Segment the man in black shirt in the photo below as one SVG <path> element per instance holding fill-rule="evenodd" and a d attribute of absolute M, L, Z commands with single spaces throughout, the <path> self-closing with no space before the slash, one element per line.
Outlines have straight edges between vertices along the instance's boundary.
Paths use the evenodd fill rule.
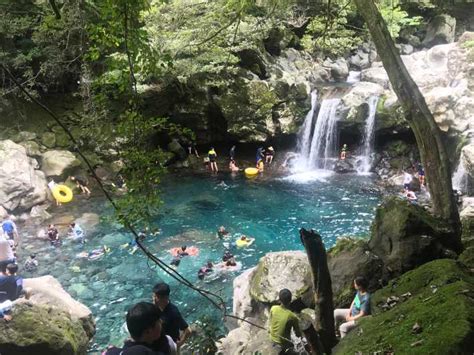
<path fill-rule="evenodd" d="M 191 331 L 189 327 L 176 306 L 169 301 L 170 289 L 169 285 L 165 283 L 157 283 L 153 289 L 153 299 L 154 303 L 162 312 L 161 318 L 163 321 L 163 330 L 165 334 L 170 336 L 176 343 L 179 349 L 190 335 Z M 180 330 L 182 333 L 180 336 Z"/>

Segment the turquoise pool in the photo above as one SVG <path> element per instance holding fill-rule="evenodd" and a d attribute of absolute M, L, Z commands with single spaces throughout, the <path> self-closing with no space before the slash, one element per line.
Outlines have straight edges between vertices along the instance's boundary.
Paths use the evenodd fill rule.
<path fill-rule="evenodd" d="M 321 233 L 327 247 L 332 247 L 338 236 L 347 235 L 362 237 L 367 235 L 380 196 L 372 190 L 373 182 L 369 176 L 335 175 L 316 180 L 287 177 L 258 177 L 254 179 L 247 179 L 242 175 L 219 174 L 218 176 L 199 176 L 179 175 L 166 179 L 162 185 L 164 205 L 155 222 L 161 232 L 158 236 L 147 239 L 145 243 L 156 255 L 169 263 L 172 258 L 168 250 L 182 245 L 195 246 L 200 249 L 199 256 L 183 258 L 178 270 L 198 285 L 218 293 L 228 301 L 228 308 L 232 303 L 232 280 L 240 272 L 231 272 L 202 281 L 197 279 L 197 270 L 208 260 L 219 261 L 226 247 L 231 248 L 244 269 L 254 266 L 262 255 L 270 251 L 302 249 L 297 230 L 302 227 L 314 229 Z M 53 249 L 47 242 L 27 237 L 28 249 L 37 251 L 40 268 L 32 276 L 51 274 L 59 279 L 63 285 L 71 294 L 90 307 L 96 317 L 97 331 L 93 348 L 100 348 L 107 344 L 120 344 L 125 335 L 123 327 L 125 311 L 134 303 L 141 300 L 151 300 L 151 288 L 161 278 L 171 284 L 173 302 L 177 304 L 188 321 L 192 322 L 205 315 L 219 319 L 219 314 L 209 303 L 196 293 L 178 285 L 167 277 L 138 251 L 132 255 L 129 248 L 120 247 L 131 239 L 130 235 L 118 225 L 103 220 L 94 231 L 88 231 L 88 242 L 84 247 L 67 242 L 61 248 Z M 82 200 L 63 208 L 58 215 L 71 214 L 77 217 L 82 213 L 89 212 L 105 215 L 110 214 L 110 207 L 100 198 L 94 198 L 88 201 Z M 111 248 L 111 252 L 94 261 L 78 258 L 77 253 L 97 248 L 105 244 Z M 256 238 L 255 244 L 245 249 L 237 249 L 231 244 L 242 233 Z M 219 239 L 216 234 L 217 228 L 223 224 L 233 236 L 225 240 Z"/>

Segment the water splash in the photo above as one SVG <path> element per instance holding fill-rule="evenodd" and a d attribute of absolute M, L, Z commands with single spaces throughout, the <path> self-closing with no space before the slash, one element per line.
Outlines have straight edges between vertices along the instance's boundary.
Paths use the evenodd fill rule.
<path fill-rule="evenodd" d="M 368 101 L 369 109 L 368 116 L 366 122 L 363 141 L 363 146 L 361 158 L 360 163 L 357 168 L 358 173 L 366 174 L 370 172 L 372 161 L 373 145 L 374 137 L 375 117 L 377 105 L 379 98 L 378 96 L 371 96 Z"/>

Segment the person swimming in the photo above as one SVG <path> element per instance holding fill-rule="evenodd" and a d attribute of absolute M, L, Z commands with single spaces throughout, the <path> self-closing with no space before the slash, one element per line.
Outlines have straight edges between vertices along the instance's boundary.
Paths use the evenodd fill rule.
<path fill-rule="evenodd" d="M 223 238 L 229 235 L 229 233 L 224 226 L 220 226 L 218 229 L 217 234 L 219 238 Z"/>
<path fill-rule="evenodd" d="M 205 276 L 209 275 L 213 270 L 213 263 L 210 261 L 208 261 L 206 265 L 200 268 L 198 272 L 198 278 L 201 280 L 203 280 Z"/>
<path fill-rule="evenodd" d="M 247 247 L 251 245 L 255 240 L 255 238 L 251 238 L 247 236 L 243 235 L 236 241 L 237 248 L 238 247 Z"/>

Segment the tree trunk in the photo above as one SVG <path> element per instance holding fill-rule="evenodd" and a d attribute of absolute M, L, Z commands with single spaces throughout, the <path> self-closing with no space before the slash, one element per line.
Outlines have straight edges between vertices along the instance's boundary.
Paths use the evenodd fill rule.
<path fill-rule="evenodd" d="M 301 240 L 306 250 L 312 273 L 314 290 L 316 318 L 316 328 L 325 353 L 330 354 L 332 348 L 337 342 L 335 334 L 333 297 L 332 290 L 332 284 L 327 263 L 326 251 L 320 235 L 316 233 L 312 230 L 308 231 L 303 228 L 300 231 Z M 311 344 L 314 350 L 316 351 L 318 344 Z"/>
<path fill-rule="evenodd" d="M 462 249 L 460 238 L 461 227 L 458 210 L 453 195 L 450 164 L 442 140 L 441 133 L 419 89 L 408 72 L 405 66 L 383 19 L 373 0 L 354 0 L 360 14 L 364 17 L 375 45 L 384 67 L 387 72 L 393 88 L 403 108 L 407 120 L 415 135 L 422 162 L 426 172 L 428 186 L 433 204 L 435 214 L 449 224 L 453 230 L 453 238 L 447 246 L 457 251 Z"/>

